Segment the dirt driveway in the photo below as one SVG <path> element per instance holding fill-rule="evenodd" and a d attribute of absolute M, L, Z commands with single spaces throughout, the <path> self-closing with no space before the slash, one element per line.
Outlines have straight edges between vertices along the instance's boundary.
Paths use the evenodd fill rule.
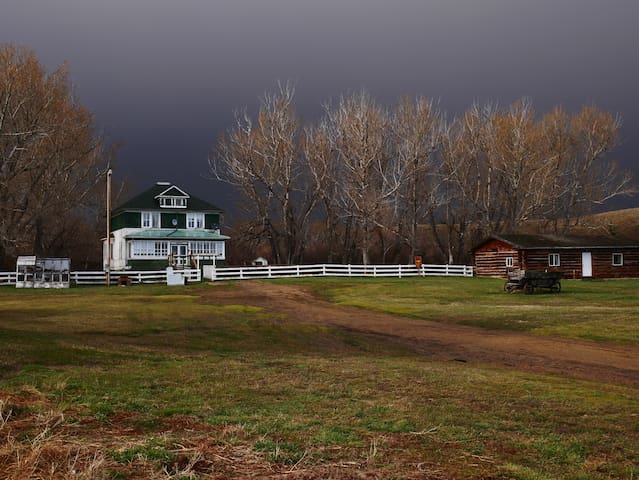
<path fill-rule="evenodd" d="M 472 327 L 445 324 L 401 317 L 333 304 L 317 297 L 303 287 L 256 281 L 243 281 L 233 290 L 211 290 L 212 295 L 222 300 L 263 307 L 268 311 L 284 314 L 289 321 L 328 325 L 369 334 L 386 336 L 410 346 L 422 354 L 440 360 L 490 364 L 516 369 L 639 387 L 639 348 L 606 343 L 598 343 L 534 335 L 515 332 L 493 331 Z"/>

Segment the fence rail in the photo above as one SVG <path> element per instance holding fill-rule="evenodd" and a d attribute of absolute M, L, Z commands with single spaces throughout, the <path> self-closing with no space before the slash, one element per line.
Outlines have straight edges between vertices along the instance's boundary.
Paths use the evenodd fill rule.
<path fill-rule="evenodd" d="M 156 271 L 110 271 L 110 285 L 117 285 L 120 281 L 120 279 L 126 277 L 133 284 L 142 284 L 167 283 L 167 274 L 166 270 L 160 270 Z M 89 272 L 83 271 L 70 272 L 70 280 L 77 285 L 106 285 L 106 272 L 98 271 Z M 197 282 L 201 281 L 201 272 L 197 269 L 174 270 L 174 273 L 181 273 L 187 282 Z"/>
<path fill-rule="evenodd" d="M 167 283 L 167 275 L 166 270 L 161 270 L 157 271 L 111 271 L 110 276 L 110 285 L 117 285 L 120 281 L 121 277 L 127 277 L 132 284 L 142 284 L 163 283 Z M 78 285 L 106 285 L 106 274 L 102 271 L 73 271 L 69 274 L 71 283 Z M 197 282 L 201 281 L 201 272 L 197 269 L 185 269 L 183 270 L 177 270 L 173 273 L 182 273 L 187 282 Z M 16 285 L 16 272 L 0 272 L 0 285 Z"/>
<path fill-rule="evenodd" d="M 420 269 L 413 265 L 352 265 L 330 264 L 320 264 L 318 265 L 271 266 L 241 267 L 226 267 L 216 268 L 212 266 L 204 266 L 203 278 L 215 281 L 224 280 L 240 280 L 247 279 L 322 276 L 362 277 L 393 277 L 397 278 L 421 276 L 456 276 L 473 277 L 473 267 L 464 265 L 422 265 Z"/>
<path fill-rule="evenodd" d="M 204 266 L 204 275 L 197 269 L 187 269 L 175 271 L 183 274 L 187 282 L 199 282 L 203 278 L 214 281 L 229 280 L 257 279 L 318 276 L 357 277 L 393 277 L 397 278 L 423 276 L 454 276 L 473 277 L 473 267 L 464 265 L 422 265 L 420 269 L 413 265 L 366 265 L 317 264 L 312 265 L 237 267 L 224 267 Z M 122 277 L 127 277 L 132 284 L 166 283 L 167 275 L 165 270 L 157 271 L 112 271 L 110 275 L 110 285 L 117 285 Z M 72 271 L 70 275 L 70 281 L 76 285 L 106 285 L 106 274 L 102 271 Z M 0 285 L 16 285 L 16 272 L 0 272 Z"/>
<path fill-rule="evenodd" d="M 0 272 L 0 285 L 15 285 L 17 277 L 16 272 Z"/>

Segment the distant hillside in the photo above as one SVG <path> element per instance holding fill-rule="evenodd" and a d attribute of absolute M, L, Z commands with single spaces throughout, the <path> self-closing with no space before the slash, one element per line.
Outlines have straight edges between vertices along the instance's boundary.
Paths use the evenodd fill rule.
<path fill-rule="evenodd" d="M 580 226 L 574 229 L 574 233 L 584 233 L 611 234 L 639 240 L 639 208 L 631 208 L 600 213 L 584 218 Z"/>

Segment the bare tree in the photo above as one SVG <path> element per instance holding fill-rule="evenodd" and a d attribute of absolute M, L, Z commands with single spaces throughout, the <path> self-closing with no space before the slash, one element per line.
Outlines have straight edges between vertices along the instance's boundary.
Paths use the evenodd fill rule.
<path fill-rule="evenodd" d="M 341 185 L 339 180 L 340 176 L 339 159 L 332 148 L 329 127 L 326 121 L 322 121 L 316 126 L 311 125 L 305 128 L 302 147 L 305 160 L 308 166 L 310 177 L 318 194 L 318 206 L 324 222 L 323 239 L 327 249 L 327 261 L 331 263 L 339 259 L 344 262 L 347 258 L 348 245 L 352 231 L 351 225 L 345 224 L 339 201 L 339 193 Z"/>
<path fill-rule="evenodd" d="M 356 221 L 361 231 L 358 244 L 362 254 L 362 261 L 365 265 L 370 263 L 371 238 L 375 226 L 381 226 L 380 217 L 385 201 L 389 199 L 400 186 L 398 172 L 391 168 L 389 144 L 389 117 L 385 109 L 379 106 L 366 91 L 339 99 L 341 100 L 336 108 L 327 107 L 327 120 L 330 143 L 337 157 L 339 164 L 339 181 L 338 200 L 343 215 Z"/>
<path fill-rule="evenodd" d="M 437 205 L 438 181 L 437 168 L 435 155 L 440 147 L 443 132 L 445 128 L 445 122 L 441 113 L 430 99 L 419 97 L 414 100 L 407 98 L 401 99 L 395 110 L 390 123 L 392 133 L 393 161 L 396 165 L 400 186 L 396 191 L 392 203 L 392 216 L 394 220 L 394 231 L 397 241 L 403 241 L 410 249 L 409 254 L 410 262 L 415 257 L 418 238 L 418 226 L 427 221 L 427 213 Z"/>
<path fill-rule="evenodd" d="M 32 51 L 4 44 L 0 49 L 0 254 L 6 258 L 22 252 L 45 253 L 50 245 L 60 241 L 57 227 L 63 223 L 60 219 L 73 212 L 78 213 L 88 205 L 96 183 L 104 172 L 101 168 L 104 159 L 103 140 L 95 131 L 92 115 L 73 98 L 65 66 L 47 75 Z"/>
<path fill-rule="evenodd" d="M 532 103 L 527 99 L 522 99 L 513 103 L 507 111 L 500 112 L 493 118 L 491 134 L 488 138 L 488 155 L 497 174 L 500 188 L 492 193 L 492 199 L 503 214 L 503 225 L 494 222 L 494 231 L 504 230 L 513 231 L 519 225 L 532 218 L 540 209 L 545 200 L 545 193 L 547 162 L 541 139 L 541 130 L 536 122 Z"/>
<path fill-rule="evenodd" d="M 546 148 L 546 153 L 551 162 L 547 182 L 546 197 L 550 199 L 545 208 L 545 216 L 553 221 L 554 231 L 567 231 L 571 223 L 577 224 L 582 216 L 591 212 L 594 206 L 599 205 L 613 198 L 632 193 L 635 189 L 629 172 L 620 171 L 616 163 L 608 159 L 608 154 L 618 145 L 621 120 L 606 112 L 602 112 L 594 106 L 587 106 L 571 117 L 562 108 L 556 108 L 542 119 L 542 126 Z"/>
<path fill-rule="evenodd" d="M 308 181 L 308 172 L 300 150 L 300 125 L 293 108 L 294 88 L 290 85 L 280 85 L 277 93 L 266 93 L 262 99 L 256 124 L 246 113 L 236 116 L 236 126 L 219 141 L 215 152 L 209 160 L 210 169 L 214 177 L 237 187 L 248 201 L 246 205 L 253 220 L 251 231 L 260 238 L 269 241 L 274 261 L 278 263 L 299 263 L 303 257 L 309 218 L 317 200 L 317 192 L 312 183 Z"/>

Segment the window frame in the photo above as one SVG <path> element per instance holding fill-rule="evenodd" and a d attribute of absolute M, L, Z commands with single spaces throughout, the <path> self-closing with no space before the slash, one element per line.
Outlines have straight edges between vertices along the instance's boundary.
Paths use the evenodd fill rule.
<path fill-rule="evenodd" d="M 168 257 L 169 242 L 165 240 L 134 240 L 129 243 L 129 258 L 134 259 L 163 259 Z"/>
<path fill-rule="evenodd" d="M 187 212 L 186 217 L 186 229 L 204 229 L 205 223 L 204 213 L 194 212 Z"/>
<path fill-rule="evenodd" d="M 612 253 L 612 266 L 619 267 L 624 265 L 624 258 L 623 253 Z M 621 258 L 619 262 L 615 262 L 615 257 Z"/>
<path fill-rule="evenodd" d="M 561 266 L 560 255 L 559 253 L 549 253 L 548 256 L 548 266 L 551 267 L 559 267 Z"/>
<path fill-rule="evenodd" d="M 148 211 L 142 211 L 141 214 L 141 228 L 161 228 L 161 217 L 160 212 Z M 149 218 L 144 218 L 147 217 Z"/>
<path fill-rule="evenodd" d="M 160 208 L 187 208 L 187 199 L 184 197 L 172 197 L 168 196 L 166 197 L 159 197 Z"/>
<path fill-rule="evenodd" d="M 513 256 L 509 256 L 505 258 L 506 267 L 509 268 L 514 267 L 514 258 Z"/>

